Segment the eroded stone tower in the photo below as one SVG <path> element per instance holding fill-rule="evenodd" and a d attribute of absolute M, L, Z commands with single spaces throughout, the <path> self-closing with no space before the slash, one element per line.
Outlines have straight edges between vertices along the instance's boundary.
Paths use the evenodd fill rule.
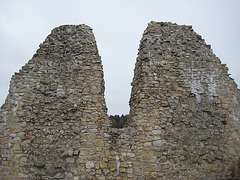
<path fill-rule="evenodd" d="M 104 157 L 109 156 L 109 151 L 105 151 L 108 146 L 104 136 L 104 132 L 110 124 L 107 117 L 107 110 L 104 97 L 104 84 L 102 67 L 102 63 L 97 48 L 94 36 L 91 28 L 85 25 L 77 26 L 62 26 L 55 28 L 52 32 L 40 46 L 40 48 L 30 61 L 17 73 L 11 78 L 9 93 L 5 103 L 1 108 L 1 177 L 8 179 L 65 179 L 70 179 L 76 176 L 80 177 L 88 174 L 88 177 L 94 176 L 101 176 L 103 172 L 96 173 L 93 169 L 97 168 L 101 171 L 100 163 Z"/>
<path fill-rule="evenodd" d="M 240 125 L 239 121 L 240 115 L 240 93 L 234 80 L 229 77 L 228 70 L 213 53 L 210 46 L 205 43 L 201 36 L 194 32 L 191 26 L 181 26 L 170 23 L 163 23 L 151 22 L 145 31 L 139 47 L 139 52 L 134 73 L 134 79 L 132 83 L 132 91 L 130 103 L 130 118 L 129 127 L 136 129 L 138 139 L 136 145 L 136 153 L 135 161 L 140 162 L 139 167 L 143 166 L 139 171 L 142 176 L 147 177 L 147 175 L 158 178 L 183 179 L 222 179 L 232 178 L 239 175 L 239 153 L 240 148 L 239 135 Z"/>
<path fill-rule="evenodd" d="M 126 127 L 122 129 L 111 128 L 104 99 L 104 85 L 102 64 L 91 28 L 85 25 L 73 26 L 61 26 L 54 29 L 31 60 L 17 73 L 12 77 L 8 96 L 5 103 L 1 108 L 0 116 L 1 138 L 1 161 L 0 178 L 5 179 L 151 179 L 235 179 L 240 178 L 239 157 L 240 144 L 239 140 L 240 122 L 240 93 L 234 80 L 229 77 L 228 70 L 213 53 L 210 46 L 205 43 L 201 36 L 194 32 L 191 26 L 180 26 L 175 24 L 151 22 L 144 32 L 140 45 L 134 73 L 130 103 L 130 118 Z"/>

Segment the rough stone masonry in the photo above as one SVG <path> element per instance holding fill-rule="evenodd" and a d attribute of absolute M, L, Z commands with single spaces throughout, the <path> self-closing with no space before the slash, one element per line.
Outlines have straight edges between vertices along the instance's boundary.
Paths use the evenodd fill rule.
<path fill-rule="evenodd" d="M 240 126 L 240 91 L 233 79 L 229 77 L 228 70 L 213 53 L 210 46 L 205 43 L 201 36 L 194 32 L 191 26 L 180 25 L 169 23 L 150 22 L 143 35 L 140 45 L 134 73 L 130 103 L 130 116 L 127 126 L 122 129 L 111 128 L 111 123 L 108 118 L 104 95 L 104 83 L 102 65 L 92 30 L 89 26 L 84 25 L 72 26 L 68 25 L 55 28 L 42 44 L 33 57 L 21 70 L 12 77 L 10 84 L 9 94 L 0 112 L 0 142 L 1 154 L 0 179 L 120 179 L 240 179 L 240 142 L 239 138 Z"/>

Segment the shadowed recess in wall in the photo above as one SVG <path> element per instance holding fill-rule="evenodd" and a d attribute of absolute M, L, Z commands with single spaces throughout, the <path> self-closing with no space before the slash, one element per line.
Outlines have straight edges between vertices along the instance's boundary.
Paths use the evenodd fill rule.
<path fill-rule="evenodd" d="M 127 123 L 127 118 L 128 120 L 129 115 L 124 115 L 122 114 L 121 116 L 117 115 L 110 115 L 109 117 L 112 123 L 112 128 L 123 128 L 126 123 Z"/>

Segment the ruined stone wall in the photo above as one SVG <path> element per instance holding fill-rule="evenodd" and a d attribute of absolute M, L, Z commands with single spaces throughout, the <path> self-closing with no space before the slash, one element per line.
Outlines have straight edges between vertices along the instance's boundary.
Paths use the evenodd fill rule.
<path fill-rule="evenodd" d="M 210 46 L 189 26 L 180 26 L 175 24 L 151 22 L 144 32 L 140 45 L 134 73 L 130 103 L 130 117 L 126 128 L 120 129 L 111 128 L 104 97 L 104 85 L 102 64 L 91 28 L 85 25 L 73 26 L 61 26 L 53 30 L 30 61 L 17 73 L 11 78 L 9 93 L 5 103 L 1 108 L 0 115 L 0 142 L 1 154 L 0 179 L 149 179 L 240 179 L 239 158 L 240 144 L 239 140 L 240 122 L 240 93 L 234 80 L 229 77 L 228 70 L 213 53 Z"/>
<path fill-rule="evenodd" d="M 229 77 L 228 70 L 213 53 L 209 45 L 206 44 L 200 35 L 196 34 L 190 26 L 181 26 L 170 23 L 161 23 L 151 22 L 145 31 L 139 47 L 139 52 L 134 73 L 134 79 L 132 83 L 132 91 L 130 103 L 130 115 L 129 128 L 134 128 L 137 132 L 133 142 L 136 156 L 133 161 L 138 162 L 139 166 L 139 176 L 161 178 L 180 179 L 184 178 L 189 179 L 198 179 L 202 178 L 207 179 L 225 179 L 239 176 L 239 153 L 240 148 L 239 135 L 240 125 L 239 121 L 240 115 L 240 93 L 234 80 Z"/>
<path fill-rule="evenodd" d="M 104 96 L 104 84 L 102 66 L 101 60 L 99 55 L 93 33 L 91 28 L 85 25 L 77 26 L 61 26 L 52 30 L 52 32 L 40 46 L 40 48 L 30 61 L 17 73 L 11 78 L 9 93 L 5 103 L 1 108 L 1 160 L 0 179 L 84 179 L 91 178 L 92 176 L 100 178 L 104 173 L 102 167 L 106 165 L 102 158 L 109 156 L 108 142 L 103 135 L 110 123 L 108 119 Z"/>

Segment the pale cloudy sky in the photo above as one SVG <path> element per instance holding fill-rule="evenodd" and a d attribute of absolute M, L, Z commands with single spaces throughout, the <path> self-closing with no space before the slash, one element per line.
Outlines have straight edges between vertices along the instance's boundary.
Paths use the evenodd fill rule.
<path fill-rule="evenodd" d="M 37 0 L 0 0 L 0 105 L 3 104 L 8 92 L 9 84 L 12 75 L 16 72 L 31 58 L 38 48 L 39 44 L 44 40 L 54 27 L 66 24 L 86 24 L 92 27 L 97 41 L 99 52 L 103 62 L 105 83 L 106 85 L 105 95 L 109 114 L 126 114 L 130 111 L 128 105 L 131 89 L 131 83 L 140 40 L 143 32 L 146 28 L 148 23 L 153 20 L 156 21 L 173 22 L 179 24 L 192 25 L 194 30 L 201 35 L 212 48 L 215 54 L 221 59 L 222 63 L 226 63 L 230 70 L 229 71 L 239 86 L 240 80 L 240 0 Z"/>

